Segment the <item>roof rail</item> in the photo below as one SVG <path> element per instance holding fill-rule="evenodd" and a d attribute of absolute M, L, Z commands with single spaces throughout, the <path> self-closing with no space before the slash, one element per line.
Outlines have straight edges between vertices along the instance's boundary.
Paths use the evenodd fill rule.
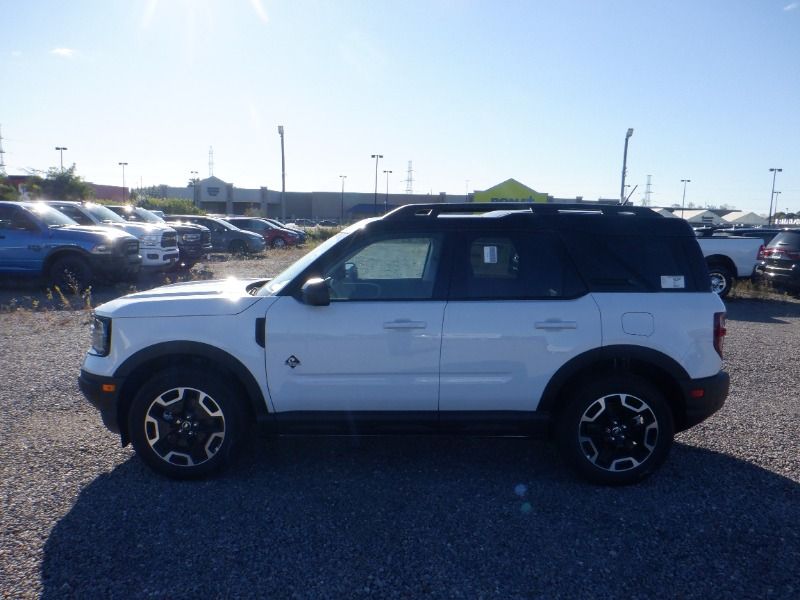
<path fill-rule="evenodd" d="M 500 211 L 512 211 L 516 213 L 528 212 L 537 215 L 596 214 L 611 216 L 630 215 L 664 218 L 657 213 L 646 207 L 637 207 L 625 205 L 613 205 L 578 203 L 528 203 L 518 202 L 482 203 L 447 203 L 411 204 L 398 207 L 385 215 L 383 219 L 392 220 L 419 218 L 435 218 L 442 214 L 486 213 Z"/>

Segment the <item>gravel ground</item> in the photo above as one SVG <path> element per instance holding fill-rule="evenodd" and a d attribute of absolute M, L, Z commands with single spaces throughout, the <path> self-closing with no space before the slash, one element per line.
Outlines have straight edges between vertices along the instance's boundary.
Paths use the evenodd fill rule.
<path fill-rule="evenodd" d="M 732 377 L 731 394 L 724 409 L 705 423 L 678 436 L 673 453 L 661 471 L 641 485 L 619 489 L 597 488 L 576 480 L 546 443 L 515 439 L 398 437 L 336 438 L 291 437 L 255 440 L 248 453 L 220 477 L 203 482 L 174 482 L 153 474 L 107 430 L 77 390 L 75 380 L 88 341 L 88 312 L 17 312 L 0 314 L 0 595 L 4 598 L 186 598 L 190 597 L 337 598 L 674 598 L 797 598 L 800 594 L 800 414 L 799 403 L 800 303 L 737 300 L 730 302 L 725 364 Z M 245 262 L 214 266 L 215 276 L 278 268 Z"/>

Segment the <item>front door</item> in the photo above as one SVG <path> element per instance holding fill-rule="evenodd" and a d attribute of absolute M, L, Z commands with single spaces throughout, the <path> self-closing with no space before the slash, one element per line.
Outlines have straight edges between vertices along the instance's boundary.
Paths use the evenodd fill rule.
<path fill-rule="evenodd" d="M 444 239 L 441 234 L 383 235 L 357 243 L 331 264 L 322 266 L 321 274 L 329 283 L 332 303 L 328 306 L 308 306 L 290 295 L 279 298 L 266 312 L 266 365 L 270 395 L 278 413 L 298 411 L 397 411 L 426 413 L 435 419 L 438 402 L 442 318 L 445 305 L 439 271 Z"/>

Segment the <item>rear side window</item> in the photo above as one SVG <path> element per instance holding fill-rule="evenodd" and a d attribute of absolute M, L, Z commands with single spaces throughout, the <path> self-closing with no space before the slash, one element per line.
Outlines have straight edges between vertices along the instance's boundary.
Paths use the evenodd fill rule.
<path fill-rule="evenodd" d="M 450 298 L 454 300 L 512 300 L 573 298 L 585 294 L 585 288 L 564 250 L 561 241 L 551 233 L 519 232 L 464 232 L 459 238 L 454 253 L 454 270 L 451 285 Z"/>
<path fill-rule="evenodd" d="M 698 258 L 697 242 L 693 239 L 675 238 L 657 238 L 633 235 L 603 236 L 582 233 L 570 235 L 569 247 L 581 272 L 591 291 L 600 292 L 626 292 L 699 291 L 697 282 L 698 268 L 694 263 Z M 701 291 L 708 291 L 705 283 Z"/>

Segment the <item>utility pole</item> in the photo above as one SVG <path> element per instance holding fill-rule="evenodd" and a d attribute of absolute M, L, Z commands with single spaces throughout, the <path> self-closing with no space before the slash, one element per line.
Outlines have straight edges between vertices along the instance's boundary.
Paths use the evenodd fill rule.
<path fill-rule="evenodd" d="M 775 186 L 776 176 L 778 172 L 782 172 L 782 168 L 770 168 L 769 171 L 773 173 L 772 191 L 771 192 L 769 211 L 768 218 L 768 225 L 772 226 L 772 211 L 773 201 L 775 193 Z"/>
<path fill-rule="evenodd" d="M 347 175 L 339 175 L 341 182 L 341 208 L 340 225 L 344 224 L 344 194 L 345 180 L 347 177 Z"/>
<path fill-rule="evenodd" d="M 60 169 L 62 173 L 64 171 L 63 166 L 63 151 L 68 150 L 68 148 L 66 147 L 58 146 L 54 149 L 60 152 Z"/>
<path fill-rule="evenodd" d="M 285 222 L 286 218 L 285 201 L 285 164 L 284 141 L 284 127 L 281 125 L 278 126 L 278 132 L 280 136 L 281 144 L 281 153 L 282 175 L 281 207 L 281 221 Z"/>
<path fill-rule="evenodd" d="M 622 172 L 621 183 L 620 200 L 620 204 L 626 204 L 625 191 L 625 184 L 626 172 L 627 156 L 629 139 L 633 134 L 633 128 L 628 128 L 625 138 L 624 151 Z"/>
<path fill-rule="evenodd" d="M 652 193 L 651 188 L 651 181 L 652 175 L 647 175 L 647 180 L 645 193 L 643 201 L 643 206 L 650 206 L 651 194 Z"/>
<path fill-rule="evenodd" d="M 122 168 L 122 183 L 123 191 L 122 189 L 123 197 L 123 204 L 125 204 L 126 200 L 126 194 L 125 171 L 125 167 L 129 164 L 126 162 L 118 162 L 118 163 Z"/>
<path fill-rule="evenodd" d="M 410 159 L 408 162 L 407 177 L 404 183 L 406 183 L 405 193 L 409 195 L 413 195 L 413 173 L 412 162 Z"/>
<path fill-rule="evenodd" d="M 378 163 L 379 159 L 383 158 L 383 155 L 374 154 L 370 157 L 375 159 L 375 176 L 374 199 L 374 216 L 377 216 L 377 196 L 378 174 Z"/>
<path fill-rule="evenodd" d="M 388 210 L 388 206 L 389 184 L 389 174 L 391 174 L 394 172 L 391 170 L 384 170 L 383 173 L 386 174 L 386 192 L 384 210 L 384 214 L 389 211 Z"/>
<path fill-rule="evenodd" d="M 681 216 L 682 220 L 684 217 L 685 201 L 686 193 L 686 189 L 687 183 L 692 181 L 689 179 L 683 179 L 680 181 L 684 184 L 683 187 L 682 208 Z"/>

